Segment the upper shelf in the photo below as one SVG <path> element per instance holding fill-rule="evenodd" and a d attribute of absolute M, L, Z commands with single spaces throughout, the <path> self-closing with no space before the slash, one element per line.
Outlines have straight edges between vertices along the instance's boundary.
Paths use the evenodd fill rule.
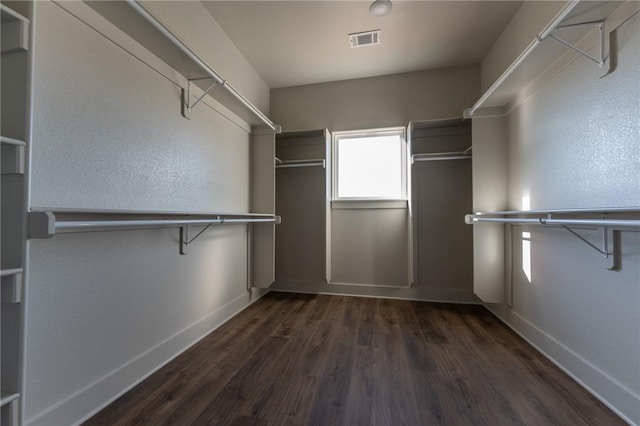
<path fill-rule="evenodd" d="M 488 108 L 491 115 L 503 115 L 507 113 L 509 104 L 518 96 L 522 89 L 536 79 L 547 68 L 555 61 L 568 51 L 568 47 L 555 40 L 550 40 L 550 34 L 561 27 L 565 27 L 559 35 L 568 43 L 574 45 L 586 36 L 595 27 L 591 26 L 583 26 L 579 24 L 603 21 L 624 3 L 623 1 L 594 1 L 585 0 L 569 2 L 556 17 L 527 47 L 487 90 L 471 108 L 465 110 L 464 114 L 467 118 L 479 115 L 478 110 Z M 608 68 L 608 59 L 605 55 L 603 68 Z M 605 34 L 613 29 L 605 29 Z"/>
<path fill-rule="evenodd" d="M 2 54 L 18 51 L 24 51 L 28 50 L 28 26 L 29 20 L 23 16 L 1 3 L 0 6 L 1 38 L 1 50 Z"/>
<path fill-rule="evenodd" d="M 202 58 L 138 1 L 134 0 L 127 0 L 126 2 L 106 1 L 91 1 L 86 4 L 159 58 L 181 74 L 188 80 L 202 89 L 207 90 L 214 81 L 218 86 L 208 93 L 239 117 L 252 126 L 266 126 L 275 132 L 279 133 L 279 127 L 270 121 L 268 117 L 250 102 L 224 78 L 219 74 Z"/>

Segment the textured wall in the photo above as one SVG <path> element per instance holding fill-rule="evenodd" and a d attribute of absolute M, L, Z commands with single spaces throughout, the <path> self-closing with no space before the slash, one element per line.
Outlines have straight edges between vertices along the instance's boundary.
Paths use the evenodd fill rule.
<path fill-rule="evenodd" d="M 410 121 L 460 117 L 464 109 L 473 105 L 479 96 L 479 66 L 451 68 L 319 84 L 277 89 L 271 91 L 271 111 L 274 122 L 280 123 L 285 131 L 325 128 L 334 131 L 352 130 L 406 125 Z"/>
<path fill-rule="evenodd" d="M 255 299 L 246 290 L 247 268 L 246 226 L 226 226 L 207 231 L 192 246 L 188 256 L 179 256 L 178 229 L 107 232 L 58 235 L 50 240 L 31 240 L 29 246 L 29 280 L 27 290 L 26 386 L 25 397 L 27 424 L 75 424 L 147 375 Z M 205 104 L 198 105 L 190 121 L 180 117 L 180 87 L 52 2 L 36 2 L 35 23 L 33 129 L 31 152 L 31 207 L 98 209 L 243 212 L 249 209 L 249 133 Z"/>
<path fill-rule="evenodd" d="M 33 133 L 31 207 L 61 207 L 144 210 L 240 211 L 248 209 L 248 134 L 233 123 L 203 107 L 194 109 L 194 120 L 186 120 L 179 113 L 179 89 L 153 70 L 145 67 L 127 52 L 119 49 L 55 5 L 44 4 L 40 13 L 53 13 L 52 19 L 37 18 L 37 27 L 33 110 L 34 118 Z"/>
<path fill-rule="evenodd" d="M 332 210 L 331 226 L 332 226 L 331 258 L 332 269 L 331 282 L 338 283 L 378 285 L 400 287 L 408 285 L 407 221 L 407 208 L 380 208 L 370 209 L 338 208 L 334 206 Z"/>
<path fill-rule="evenodd" d="M 640 66 L 640 16 L 636 16 L 616 32 L 617 66 L 614 72 L 599 80 L 599 68 L 584 58 L 575 62 L 509 115 L 508 180 L 509 208 L 521 209 L 523 197 L 529 197 L 531 209 L 640 206 L 640 81 L 637 77 Z M 501 316 L 554 358 L 580 380 L 635 423 L 640 423 L 640 364 L 637 359 L 640 352 L 640 232 L 622 233 L 622 270 L 615 272 L 606 270 L 610 262 L 562 229 L 513 227 L 513 310 L 499 304 L 494 307 Z M 522 231 L 531 231 L 531 283 L 522 270 Z M 602 235 L 598 231 L 581 230 L 584 236 L 598 244 Z"/>
<path fill-rule="evenodd" d="M 262 112 L 268 115 L 270 99 L 268 86 L 261 78 L 248 61 L 237 48 L 210 14 L 205 6 L 198 1 L 155 1 L 143 1 L 144 5 L 173 31 L 180 36 L 183 41 L 225 78 Z"/>

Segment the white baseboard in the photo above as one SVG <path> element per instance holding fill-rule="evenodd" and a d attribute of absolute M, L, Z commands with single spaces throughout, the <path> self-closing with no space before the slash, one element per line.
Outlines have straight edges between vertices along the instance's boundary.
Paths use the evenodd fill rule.
<path fill-rule="evenodd" d="M 631 425 L 640 426 L 640 397 L 615 379 L 581 356 L 530 322 L 525 318 L 513 311 L 507 311 L 501 312 L 490 305 L 485 306 L 508 326 L 552 362 L 625 421 Z"/>
<path fill-rule="evenodd" d="M 359 284 L 329 284 L 325 281 L 309 282 L 311 281 L 277 281 L 272 285 L 271 290 L 275 291 L 312 294 L 335 295 L 381 298 L 420 301 L 452 303 L 471 304 L 481 304 L 481 302 L 473 292 L 472 290 L 444 289 L 419 287 L 393 287 L 371 286 Z"/>
<path fill-rule="evenodd" d="M 24 424 L 49 426 L 54 425 L 73 425 L 82 423 L 107 406 L 203 338 L 240 312 L 268 293 L 268 290 L 244 294 L 230 301 L 205 317 L 199 320 L 106 375 L 51 407 L 27 420 Z M 252 294 L 256 297 L 251 300 Z"/>

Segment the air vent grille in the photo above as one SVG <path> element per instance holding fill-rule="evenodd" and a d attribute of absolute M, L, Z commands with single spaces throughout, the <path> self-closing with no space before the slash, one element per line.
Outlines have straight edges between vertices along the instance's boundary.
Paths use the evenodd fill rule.
<path fill-rule="evenodd" d="M 349 39 L 350 47 L 354 48 L 375 45 L 380 44 L 381 36 L 381 31 L 378 29 L 364 32 L 354 33 L 349 34 Z"/>

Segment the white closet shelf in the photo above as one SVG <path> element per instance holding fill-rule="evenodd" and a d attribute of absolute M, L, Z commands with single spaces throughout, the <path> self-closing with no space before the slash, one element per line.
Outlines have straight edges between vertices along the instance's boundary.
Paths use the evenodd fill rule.
<path fill-rule="evenodd" d="M 567 3 L 554 19 L 537 36 L 486 91 L 472 107 L 464 111 L 465 118 L 487 115 L 504 115 L 509 112 L 510 106 L 516 99 L 523 89 L 537 78 L 559 58 L 570 49 L 574 50 L 597 23 L 603 22 L 624 2 L 618 1 L 603 1 L 575 0 Z M 603 75 L 608 72 L 610 62 L 608 56 L 609 32 L 616 28 L 606 28 L 602 30 L 601 46 Z M 583 46 L 578 48 L 584 56 L 591 46 Z M 562 29 L 562 41 L 552 32 Z"/>
<path fill-rule="evenodd" d="M 574 236 L 606 258 L 611 256 L 612 262 L 611 270 L 619 270 L 621 266 L 621 230 L 635 230 L 640 229 L 640 207 L 634 206 L 630 207 L 596 208 L 566 209 L 540 210 L 508 211 L 481 212 L 465 215 L 466 224 L 479 225 L 485 223 L 532 226 L 549 226 L 563 228 Z M 577 232 L 575 228 L 596 228 L 602 230 L 602 247 L 597 246 Z M 611 243 L 609 236 L 610 232 L 612 236 Z"/>
<path fill-rule="evenodd" d="M 281 222 L 280 216 L 256 213 L 182 214 L 158 212 L 154 213 L 144 212 L 125 213 L 121 212 L 68 210 L 67 212 L 51 211 L 33 212 L 29 213 L 29 239 L 43 239 L 50 238 L 59 233 L 74 232 L 84 232 L 165 228 L 180 228 L 180 254 L 186 254 L 187 247 L 205 231 L 213 225 L 255 225 L 266 224 L 275 225 Z M 193 239 L 189 237 L 189 226 L 205 226 Z"/>
<path fill-rule="evenodd" d="M 129 0 L 125 2 L 117 1 L 95 2 L 85 3 L 182 75 L 188 80 L 188 87 L 183 89 L 183 95 L 182 106 L 185 117 L 189 117 L 190 109 L 208 93 L 239 117 L 253 126 L 265 126 L 275 133 L 280 133 L 280 127 L 271 122 L 269 118 L 241 94 L 228 80 L 223 77 L 179 37 L 164 23 L 137 0 Z M 193 83 L 204 91 L 204 95 L 193 103 L 188 94 Z"/>
<path fill-rule="evenodd" d="M 0 20 L 2 29 L 1 46 L 1 50 L 2 54 L 18 51 L 24 51 L 28 50 L 28 44 L 29 36 L 28 34 L 29 20 L 25 17 L 14 11 L 5 5 L 0 3 Z"/>

